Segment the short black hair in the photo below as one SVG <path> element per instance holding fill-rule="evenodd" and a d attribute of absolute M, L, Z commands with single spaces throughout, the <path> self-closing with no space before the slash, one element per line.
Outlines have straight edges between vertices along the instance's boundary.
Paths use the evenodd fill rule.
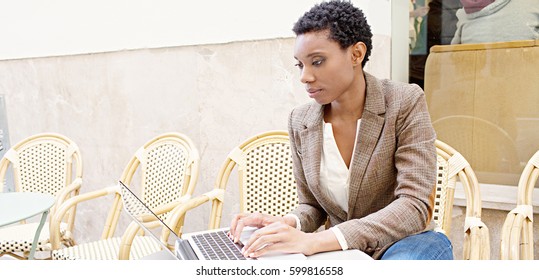
<path fill-rule="evenodd" d="M 325 2 L 317 4 L 304 14 L 294 25 L 292 29 L 296 36 L 311 32 L 329 30 L 329 39 L 336 41 L 344 49 L 359 42 L 363 42 L 367 49 L 362 65 L 364 67 L 370 55 L 372 47 L 372 33 L 370 27 L 362 11 L 358 8 L 354 7 L 351 3 L 337 0 Z"/>

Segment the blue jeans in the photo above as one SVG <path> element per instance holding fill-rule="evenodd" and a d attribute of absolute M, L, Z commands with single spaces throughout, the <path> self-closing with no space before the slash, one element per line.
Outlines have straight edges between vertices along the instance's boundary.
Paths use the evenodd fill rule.
<path fill-rule="evenodd" d="M 445 234 L 433 231 L 424 232 L 406 237 L 396 242 L 385 251 L 381 258 L 383 260 L 453 260 L 453 254 L 451 243 Z"/>

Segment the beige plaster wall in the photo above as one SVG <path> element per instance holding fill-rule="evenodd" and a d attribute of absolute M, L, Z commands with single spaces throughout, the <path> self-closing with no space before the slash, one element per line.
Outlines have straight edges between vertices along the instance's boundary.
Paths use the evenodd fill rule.
<path fill-rule="evenodd" d="M 82 152 L 84 167 L 84 182 L 82 193 L 115 184 L 129 159 L 141 145 L 156 135 L 171 131 L 181 132 L 190 136 L 199 149 L 201 157 L 201 171 L 195 195 L 212 189 L 216 173 L 229 151 L 243 140 L 262 131 L 286 128 L 288 112 L 296 106 L 309 100 L 298 78 L 298 70 L 294 67 L 293 50 L 294 38 L 248 41 L 225 44 L 176 47 L 66 56 L 10 60 L 0 61 L 0 95 L 5 95 L 11 144 L 15 143 L 30 135 L 43 132 L 56 132 L 68 136 L 78 144 Z M 83 204 L 78 208 L 75 237 L 78 243 L 99 239 L 110 200 L 102 199 Z M 388 37 L 376 35 L 374 39 L 375 48 L 366 69 L 379 77 L 390 78 L 390 41 Z M 203 230 L 208 226 L 209 205 L 196 209 L 187 219 L 185 231 Z M 231 215 L 237 212 L 237 190 L 230 188 L 221 225 L 228 225 Z M 127 217 L 122 216 L 122 226 L 126 225 Z"/>

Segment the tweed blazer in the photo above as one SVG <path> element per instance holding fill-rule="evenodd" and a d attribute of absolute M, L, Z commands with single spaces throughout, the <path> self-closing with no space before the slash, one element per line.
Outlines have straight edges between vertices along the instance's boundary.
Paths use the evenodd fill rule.
<path fill-rule="evenodd" d="M 320 186 L 319 182 L 320 172 L 321 152 L 323 141 L 323 122 L 324 106 L 313 102 L 297 107 L 290 112 L 288 125 L 292 153 L 294 174 L 297 184 L 299 199 L 299 207 L 290 213 L 299 217 L 302 231 L 311 232 L 316 230 L 329 218 L 330 226 L 336 226 L 343 234 L 350 248 L 360 249 L 377 259 L 393 243 L 405 237 L 425 230 L 431 217 L 436 173 L 436 153 L 434 143 L 436 136 L 432 126 L 423 91 L 418 86 L 386 80 L 381 80 L 365 72 L 366 86 L 366 99 L 355 150 L 350 166 L 349 207 L 347 212 L 338 207 Z"/>

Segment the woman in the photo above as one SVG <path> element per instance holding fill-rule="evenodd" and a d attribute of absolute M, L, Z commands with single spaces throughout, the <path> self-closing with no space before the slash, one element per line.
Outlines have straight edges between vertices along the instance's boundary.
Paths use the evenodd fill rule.
<path fill-rule="evenodd" d="M 362 70 L 371 52 L 371 32 L 362 11 L 347 2 L 329 1 L 315 6 L 298 20 L 293 29 L 297 36 L 294 53 L 300 73 L 301 82 L 305 84 L 308 95 L 315 101 L 294 109 L 289 116 L 289 132 L 299 199 L 299 207 L 282 218 L 257 213 L 236 215 L 231 224 L 230 234 L 237 242 L 244 226 L 260 227 L 243 248 L 245 256 L 256 257 L 275 251 L 300 252 L 306 255 L 327 251 L 358 249 L 376 258 L 389 259 L 452 259 L 451 244 L 444 234 L 426 230 L 431 217 L 435 179 L 436 154 L 434 144 L 435 134 L 431 124 L 423 93 L 418 86 L 377 79 Z M 332 227 L 328 230 L 314 232 L 325 223 L 327 218 Z"/>

